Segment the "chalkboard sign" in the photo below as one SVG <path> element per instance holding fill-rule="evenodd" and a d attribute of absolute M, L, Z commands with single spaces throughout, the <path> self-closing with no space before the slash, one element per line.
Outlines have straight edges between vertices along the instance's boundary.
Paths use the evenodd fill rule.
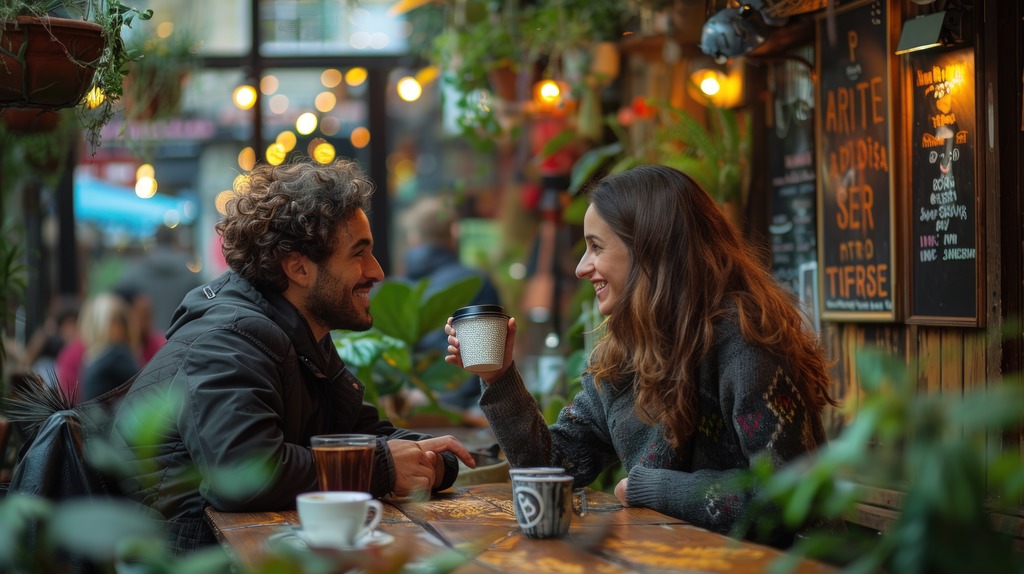
<path fill-rule="evenodd" d="M 975 183 L 976 106 L 974 53 L 972 48 L 951 51 L 932 50 L 910 53 L 906 70 L 911 104 L 911 223 L 910 278 L 911 292 L 908 322 L 934 324 L 977 324 L 980 297 L 979 264 L 981 260 L 978 237 L 976 188 Z"/>
<path fill-rule="evenodd" d="M 771 128 L 766 134 L 769 175 L 769 210 L 772 257 L 772 272 L 778 282 L 799 297 L 812 324 L 817 325 L 818 307 L 817 279 L 809 276 L 817 270 L 816 229 L 816 181 L 814 153 L 813 110 L 813 83 L 808 69 L 798 61 L 787 61 L 769 68 L 773 80 Z"/>
<path fill-rule="evenodd" d="M 893 209 L 891 160 L 890 75 L 890 34 L 884 2 L 876 1 L 858 4 L 837 13 L 832 26 L 824 15 L 817 22 L 817 65 L 818 75 L 816 120 L 818 139 L 817 163 L 818 167 L 819 264 L 822 319 L 882 321 L 895 319 Z"/>

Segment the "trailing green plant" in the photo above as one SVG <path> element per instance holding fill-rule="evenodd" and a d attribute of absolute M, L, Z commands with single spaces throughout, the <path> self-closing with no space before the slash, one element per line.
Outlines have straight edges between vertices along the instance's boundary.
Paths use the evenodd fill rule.
<path fill-rule="evenodd" d="M 418 410 L 442 414 L 454 420 L 458 419 L 458 415 L 447 410 L 437 402 L 436 393 L 457 388 L 470 376 L 465 370 L 444 362 L 446 349 L 418 349 L 417 344 L 426 334 L 442 328 L 453 311 L 470 303 L 481 287 L 482 279 L 474 276 L 459 281 L 428 296 L 429 280 L 423 280 L 413 285 L 398 280 L 387 280 L 381 283 L 371 297 L 371 313 L 374 319 L 373 328 L 364 332 L 335 331 L 332 338 L 340 356 L 366 386 L 365 399 L 376 405 L 383 415 L 387 415 L 381 403 L 383 397 L 414 388 L 423 392 L 430 403 Z"/>
<path fill-rule="evenodd" d="M 118 110 L 117 103 L 123 94 L 123 81 L 131 63 L 141 55 L 128 47 L 122 35 L 125 27 L 130 28 L 136 20 L 149 20 L 152 16 L 152 10 L 142 10 L 122 4 L 120 0 L 0 0 L 0 22 L 12 22 L 19 16 L 31 16 L 42 18 L 49 16 L 87 21 L 100 25 L 104 45 L 101 55 L 95 62 L 83 62 L 84 65 L 95 67 L 93 86 L 103 93 L 102 101 L 83 102 L 75 107 L 89 143 L 94 149 L 100 145 L 102 128 L 110 121 Z M 6 55 L 24 62 L 24 55 L 7 53 Z"/>
<path fill-rule="evenodd" d="M 851 425 L 814 456 L 774 472 L 766 466 L 756 467 L 750 476 L 760 487 L 760 494 L 744 527 L 769 521 L 793 528 L 803 524 L 834 522 L 851 513 L 862 496 L 863 484 L 902 490 L 902 506 L 895 521 L 882 533 L 811 531 L 777 565 L 779 571 L 789 571 L 799 557 L 807 555 L 843 565 L 846 572 L 952 573 L 967 572 L 1021 572 L 1024 568 L 1024 556 L 1015 551 L 1010 536 L 994 529 L 991 513 L 1016 503 L 1024 491 L 1024 465 L 1016 451 L 999 454 L 993 439 L 1008 429 L 1014 437 L 1024 406 L 1024 391 L 1017 376 L 963 393 L 924 394 L 917 389 L 917 369 L 896 357 L 877 350 L 858 354 L 857 371 L 861 376 L 862 392 Z"/>
<path fill-rule="evenodd" d="M 605 120 L 617 137 L 617 141 L 591 149 L 579 158 L 572 168 L 570 191 L 577 192 L 596 176 L 602 173 L 618 173 L 641 164 L 661 164 L 678 169 L 695 179 L 720 204 L 735 203 L 742 200 L 743 186 L 748 172 L 751 136 L 749 126 L 740 120 L 739 113 L 731 108 L 707 105 L 707 118 L 700 118 L 669 104 L 659 104 L 639 97 L 628 107 L 616 114 L 607 116 Z M 628 128 L 637 122 L 648 123 L 649 131 L 631 132 Z M 634 140 L 633 133 L 638 133 L 642 136 Z M 555 150 L 544 150 L 550 154 Z"/>
<path fill-rule="evenodd" d="M 140 33 L 132 34 L 128 41 L 129 52 L 141 55 L 132 62 L 124 83 L 125 117 L 129 119 L 137 118 L 147 120 L 160 119 L 176 115 L 179 111 L 184 83 L 196 68 L 198 51 L 202 45 L 185 26 L 175 29 L 166 37 Z"/>

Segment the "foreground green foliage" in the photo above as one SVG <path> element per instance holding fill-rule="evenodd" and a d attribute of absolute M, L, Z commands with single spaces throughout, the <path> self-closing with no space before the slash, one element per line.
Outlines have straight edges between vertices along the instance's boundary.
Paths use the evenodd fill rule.
<path fill-rule="evenodd" d="M 851 425 L 815 457 L 773 473 L 766 467 L 757 469 L 755 479 L 761 483 L 761 498 L 751 514 L 764 513 L 793 528 L 817 520 L 834 520 L 849 515 L 862 496 L 861 483 L 903 491 L 902 507 L 896 521 L 881 535 L 851 528 L 847 533 L 822 531 L 808 533 L 778 565 L 779 572 L 794 568 L 797 555 L 807 555 L 843 565 L 845 573 L 880 572 L 905 573 L 1024 572 L 1024 556 L 1014 551 L 1011 538 L 993 528 L 991 513 L 1016 504 L 1024 490 L 1024 467 L 1014 446 L 1001 454 L 998 448 L 1002 431 L 1015 429 L 1024 410 L 1024 392 L 1017 377 L 963 394 L 928 394 L 917 389 L 916 369 L 907 367 L 900 358 L 874 351 L 857 357 L 863 395 Z"/>

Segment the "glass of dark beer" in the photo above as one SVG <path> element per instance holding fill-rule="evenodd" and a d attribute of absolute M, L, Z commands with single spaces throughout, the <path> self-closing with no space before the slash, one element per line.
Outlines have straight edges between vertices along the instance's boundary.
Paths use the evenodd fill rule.
<path fill-rule="evenodd" d="M 370 492 L 377 436 L 365 434 L 332 434 L 311 436 L 311 445 L 320 491 L 355 491 Z"/>

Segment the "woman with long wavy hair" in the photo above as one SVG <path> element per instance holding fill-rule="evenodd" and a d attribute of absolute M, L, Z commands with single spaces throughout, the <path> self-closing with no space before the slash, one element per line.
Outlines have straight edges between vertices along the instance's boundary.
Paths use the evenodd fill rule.
<path fill-rule="evenodd" d="M 585 486 L 618 460 L 629 474 L 614 489 L 623 505 L 646 507 L 725 534 L 742 518 L 752 494 L 735 479 L 757 461 L 764 460 L 777 467 L 815 449 L 827 442 L 819 414 L 825 406 L 837 404 L 829 395 L 828 365 L 815 335 L 807 331 L 795 298 L 778 284 L 703 189 L 688 176 L 670 167 L 647 165 L 603 178 L 588 194 L 590 205 L 584 219 L 586 250 L 575 272 L 595 286 L 598 309 L 605 318 L 583 379 L 583 389 L 549 429 L 512 361 L 516 321 L 510 318 L 504 365 L 498 370 L 480 375 L 487 385 L 479 402 L 511 466 L 560 466 L 575 477 L 575 486 Z M 449 362 L 461 365 L 457 335 L 449 321 Z M 770 542 L 785 544 L 791 534 L 774 532 Z"/>

